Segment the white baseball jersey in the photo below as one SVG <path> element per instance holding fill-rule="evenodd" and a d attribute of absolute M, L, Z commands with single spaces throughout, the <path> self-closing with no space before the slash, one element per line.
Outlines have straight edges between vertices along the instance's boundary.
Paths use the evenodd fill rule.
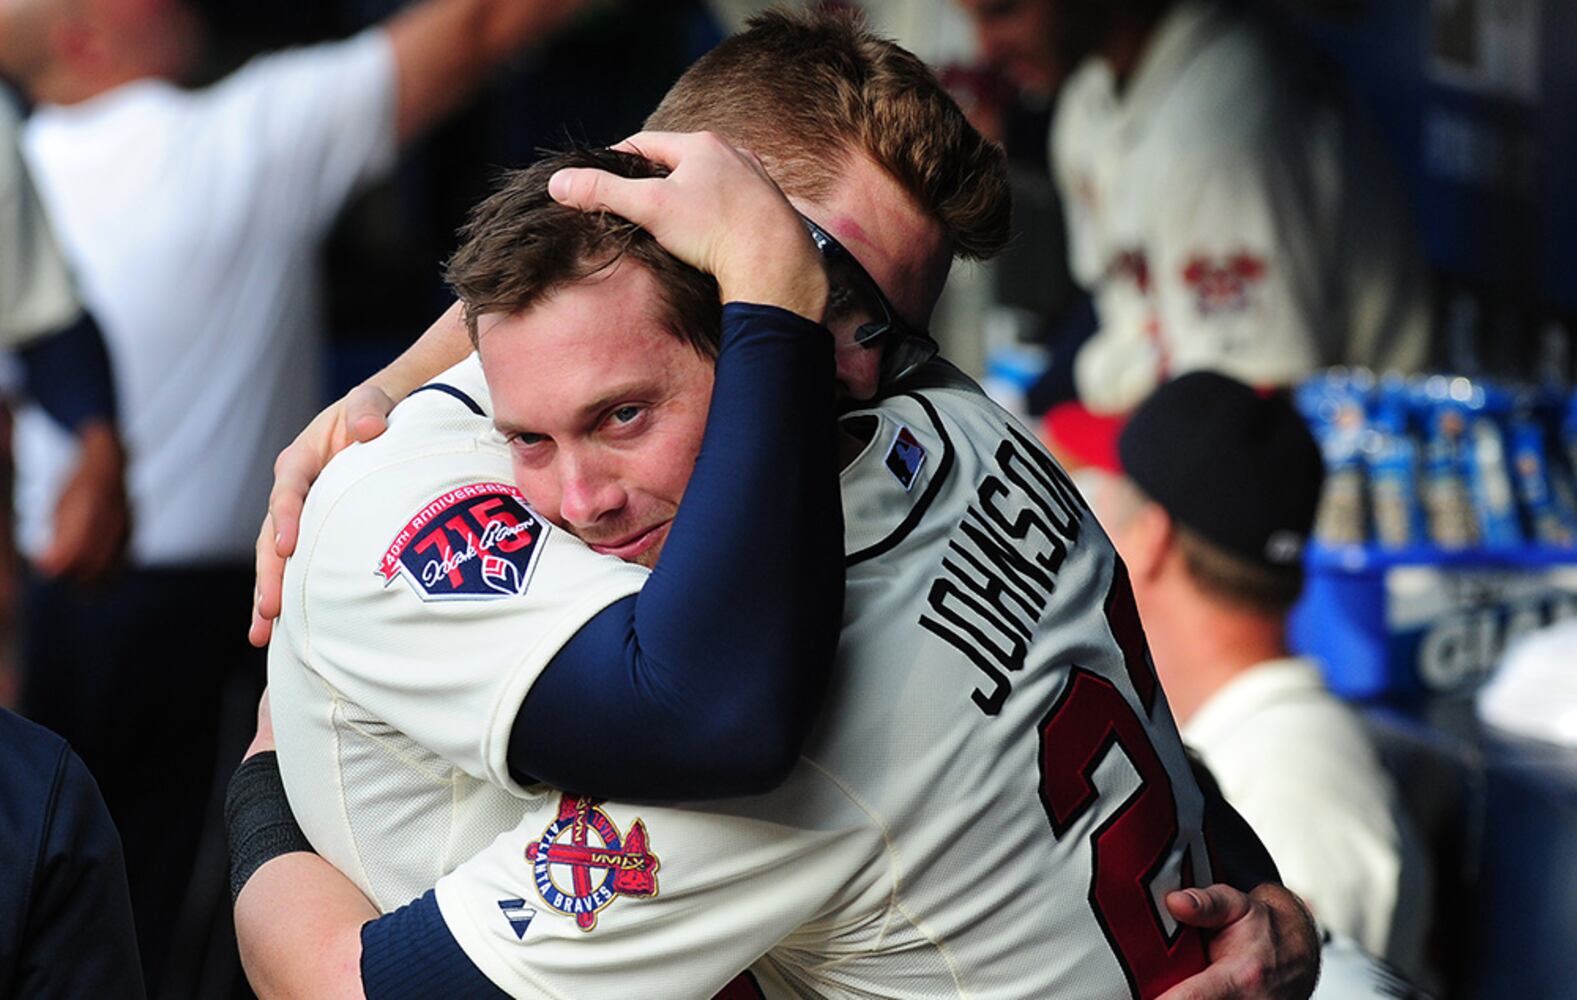
<path fill-rule="evenodd" d="M 18 347 L 35 338 L 61 330 L 78 317 L 82 310 L 68 271 L 54 239 L 18 147 L 18 120 L 8 97 L 0 91 L 0 348 Z"/>
<path fill-rule="evenodd" d="M 1399 802 L 1394 786 L 1358 716 L 1326 689 L 1316 664 L 1306 660 L 1281 658 L 1239 673 L 1204 702 L 1182 728 L 1184 740 L 1202 756 L 1226 798 L 1258 832 L 1288 887 L 1305 899 L 1322 926 L 1353 937 L 1371 952 L 1418 976 L 1426 970 L 1426 938 L 1434 908 L 1431 860 L 1422 839 Z"/>
<path fill-rule="evenodd" d="M 407 400 L 393 412 L 388 431 L 372 443 L 352 446 L 330 463 L 307 499 L 297 554 L 286 567 L 282 613 L 269 652 L 269 688 L 281 769 L 292 808 L 314 847 L 384 910 L 404 904 L 521 818 L 526 807 L 506 765 L 507 739 L 525 692 L 556 652 L 584 623 L 612 602 L 638 591 L 648 571 L 596 553 L 528 510 L 513 486 L 509 450 L 492 426 L 484 377 L 474 356 Z"/>
<path fill-rule="evenodd" d="M 1065 204 L 1071 271 L 1095 297 L 1100 328 L 1075 359 L 1075 377 L 1081 400 L 1102 413 L 1128 411 L 1165 377 L 1208 367 L 1258 385 L 1285 385 L 1326 364 L 1347 363 L 1415 371 L 1427 358 L 1428 320 L 1423 261 L 1401 187 L 1369 129 L 1335 100 L 1304 92 L 1285 55 L 1258 22 L 1213 0 L 1181 0 L 1155 28 L 1139 64 L 1121 92 L 1106 61 L 1091 58 L 1071 76 L 1059 99 L 1051 146 L 1052 167 Z"/>
<path fill-rule="evenodd" d="M 136 568 L 247 566 L 272 482 L 271 460 L 321 406 L 325 325 L 319 248 L 342 207 L 362 185 L 390 172 L 396 161 L 397 78 L 393 48 L 384 29 L 373 28 L 350 40 L 263 55 L 213 85 L 191 90 L 154 78 L 139 79 L 69 106 L 41 105 L 22 133 L 25 156 L 60 243 L 102 332 L 115 379 L 119 426 L 127 451 L 126 485 L 133 515 L 127 558 Z M 53 514 L 77 460 L 77 442 L 36 406 L 19 410 L 16 423 L 18 545 L 36 559 L 53 536 Z"/>
<path fill-rule="evenodd" d="M 447 924 L 471 960 L 504 991 L 522 997 L 708 997 L 748 964 L 766 997 L 1152 997 L 1206 962 L 1199 933 L 1175 925 L 1160 902 L 1166 890 L 1211 881 L 1200 832 L 1202 803 L 1145 648 L 1125 574 L 1093 515 L 1045 450 L 961 375 L 938 364 L 938 382 L 845 419 L 869 445 L 842 475 L 849 568 L 845 624 L 827 705 L 787 782 L 767 795 L 689 806 L 634 805 L 585 799 L 543 787 L 528 790 L 522 822 L 437 884 L 437 900 Z M 589 709 L 586 738 L 640 741 L 643 733 L 601 731 Z M 766 534 L 762 546 L 795 543 Z"/>

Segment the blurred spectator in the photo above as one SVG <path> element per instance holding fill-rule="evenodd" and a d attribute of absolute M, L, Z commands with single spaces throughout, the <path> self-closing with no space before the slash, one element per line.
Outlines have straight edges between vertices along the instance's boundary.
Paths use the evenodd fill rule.
<path fill-rule="evenodd" d="M 29 395 L 58 426 L 57 432 L 75 441 L 79 456 L 73 468 L 61 470 L 68 485 L 52 510 L 41 511 L 37 564 L 41 573 L 87 582 L 101 578 L 120 560 L 128 527 L 123 475 L 124 458 L 114 424 L 114 394 L 106 349 L 96 324 L 82 306 L 25 167 L 18 144 L 18 120 L 8 94 L 0 90 L 0 346 L 17 351 Z M 7 597 L 0 605 L 7 620 L 11 615 L 14 570 L 9 518 L 0 520 L 0 589 Z"/>
<path fill-rule="evenodd" d="M 203 36 L 196 12 L 180 0 L 0 0 L 0 70 L 20 83 L 39 106 L 24 130 L 24 148 L 41 195 L 111 349 L 130 459 L 129 480 L 134 519 L 128 573 L 105 588 L 90 590 L 35 575 L 28 586 L 23 710 L 70 739 L 97 776 L 123 834 L 149 992 L 157 993 L 210 798 L 222 692 L 238 666 L 253 664 L 240 627 L 249 606 L 253 528 L 263 514 L 272 457 L 315 412 L 321 390 L 318 246 L 347 198 L 393 166 L 397 150 L 463 104 L 502 62 L 565 22 L 582 0 L 423 0 L 352 40 L 259 58 L 211 88 L 180 89 L 199 59 Z M 59 432 L 25 410 L 18 419 L 18 500 L 22 551 L 41 569 L 43 518 L 60 494 L 74 449 Z M 215 912 L 225 911 L 218 872 L 207 892 Z"/>
<path fill-rule="evenodd" d="M 1312 436 L 1284 394 L 1263 395 L 1217 372 L 1194 372 L 1163 385 L 1135 413 L 1118 440 L 1125 479 L 1107 481 L 1094 504 L 1128 567 L 1157 670 L 1186 743 L 1202 756 L 1226 795 L 1260 835 L 1289 887 L 1306 899 L 1322 925 L 1350 936 L 1415 977 L 1420 977 L 1432 903 L 1432 867 L 1359 718 L 1325 689 L 1316 664 L 1289 656 L 1285 619 L 1302 586 L 1301 553 L 1312 524 L 1323 476 L 1322 458 Z"/>
<path fill-rule="evenodd" d="M 80 760 L 59 737 L 0 708 L 0 858 L 0 996 L 20 998 L 141 998 L 143 992 L 121 844 L 97 787 Z"/>
<path fill-rule="evenodd" d="M 1285 385 L 1326 364 L 1343 363 L 1416 371 L 1429 352 L 1425 269 L 1400 186 L 1369 129 L 1297 49 L 1283 41 L 1265 17 L 1232 0 L 958 0 L 973 15 L 983 50 L 1026 88 L 1060 92 L 1051 142 L 1052 169 L 1065 204 L 1072 272 L 1096 300 L 1096 329 L 1070 362 L 1055 368 L 1063 396 L 1102 416 L 1126 414 L 1166 377 L 1201 368 L 1221 369 L 1258 386 Z M 1053 411 L 1047 431 L 1073 461 L 1110 461 L 1115 424 L 1074 410 Z"/>

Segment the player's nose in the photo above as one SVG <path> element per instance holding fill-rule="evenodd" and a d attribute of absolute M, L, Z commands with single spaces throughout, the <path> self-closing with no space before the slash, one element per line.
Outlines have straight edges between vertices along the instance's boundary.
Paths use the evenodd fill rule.
<path fill-rule="evenodd" d="M 570 528 L 588 528 L 623 509 L 627 494 L 613 470 L 593 456 L 572 453 L 564 456 L 561 463 L 562 477 L 560 499 L 560 515 Z"/>

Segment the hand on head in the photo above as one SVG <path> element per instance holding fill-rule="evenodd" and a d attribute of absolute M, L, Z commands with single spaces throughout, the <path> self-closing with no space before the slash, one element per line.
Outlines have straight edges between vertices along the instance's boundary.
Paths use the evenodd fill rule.
<path fill-rule="evenodd" d="M 269 497 L 268 513 L 261 526 L 255 548 L 255 585 L 249 639 L 257 647 L 265 647 L 271 638 L 273 621 L 280 614 L 285 560 L 296 550 L 301 513 L 311 485 L 334 455 L 356 441 L 368 441 L 382 434 L 395 401 L 379 387 L 364 383 L 320 413 L 275 460 L 275 482 Z"/>
<path fill-rule="evenodd" d="M 566 169 L 553 176 L 548 189 L 557 202 L 586 211 L 607 210 L 643 227 L 674 256 L 716 278 L 723 300 L 775 305 L 819 322 L 826 307 L 827 282 L 820 258 L 796 212 L 754 155 L 731 145 L 711 133 L 642 132 L 613 148 L 637 153 L 669 168 L 667 177 L 631 179 L 588 168 Z"/>

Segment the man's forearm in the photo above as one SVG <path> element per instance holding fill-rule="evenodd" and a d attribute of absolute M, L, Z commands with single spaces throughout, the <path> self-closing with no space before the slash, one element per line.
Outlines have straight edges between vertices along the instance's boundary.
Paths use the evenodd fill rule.
<path fill-rule="evenodd" d="M 419 387 L 465 358 L 471 351 L 469 336 L 463 319 L 462 304 L 456 300 L 404 353 L 366 381 L 387 394 L 396 403 Z"/>
<path fill-rule="evenodd" d="M 506 60 L 525 47 L 545 41 L 584 4 L 586 0 L 425 0 L 401 11 L 386 24 L 394 50 L 397 76 L 396 133 L 402 143 L 410 141 L 468 102 Z"/>
<path fill-rule="evenodd" d="M 347 878 L 316 854 L 297 852 L 279 856 L 261 866 L 246 883 L 235 904 L 235 925 L 243 966 L 254 990 L 261 999 L 311 997 L 329 1000 L 363 1000 L 360 970 L 362 925 L 379 914 Z"/>

